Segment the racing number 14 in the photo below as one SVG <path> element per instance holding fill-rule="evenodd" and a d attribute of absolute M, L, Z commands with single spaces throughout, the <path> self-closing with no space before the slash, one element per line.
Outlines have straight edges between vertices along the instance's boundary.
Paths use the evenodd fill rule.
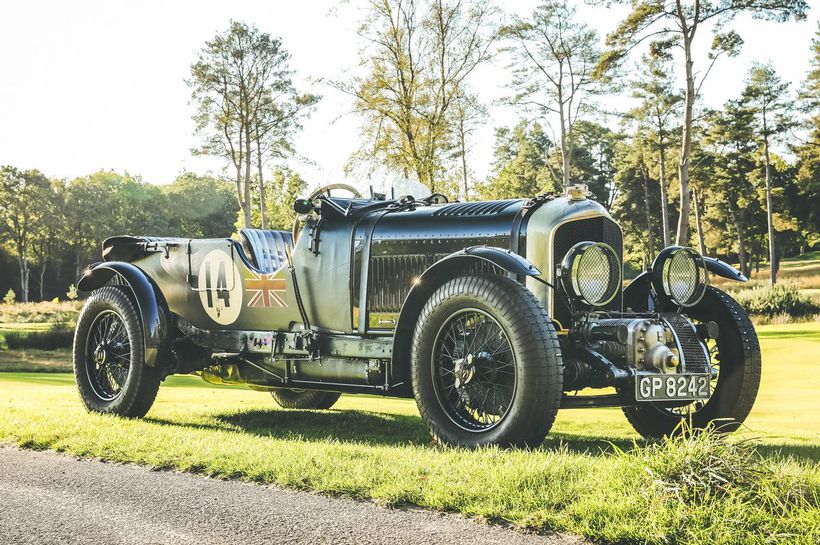
<path fill-rule="evenodd" d="M 216 284 L 216 294 L 218 299 L 222 299 L 226 308 L 230 307 L 230 293 L 227 288 L 226 273 L 226 263 L 219 260 Z M 211 267 L 205 267 L 205 288 L 207 299 L 207 305 L 210 309 L 214 307 L 212 280 L 211 277 Z"/>

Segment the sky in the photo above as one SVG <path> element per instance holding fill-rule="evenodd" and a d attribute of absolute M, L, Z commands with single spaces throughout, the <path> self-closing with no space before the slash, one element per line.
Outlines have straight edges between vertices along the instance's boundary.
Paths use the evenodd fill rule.
<path fill-rule="evenodd" d="M 294 142 L 300 158 L 289 165 L 302 173 L 311 187 L 344 180 L 364 188 L 370 183 L 382 187 L 384 180 L 346 179 L 343 165 L 356 148 L 358 123 L 348 98 L 324 85 L 321 80 L 347 78 L 360 63 L 363 44 L 355 31 L 362 12 L 361 1 L 303 0 L 299 2 L 277 1 L 91 0 L 0 2 L 0 163 L 24 169 L 35 168 L 52 177 L 73 178 L 101 170 L 126 171 L 152 183 L 168 183 L 183 171 L 220 173 L 225 165 L 220 159 L 195 157 L 190 152 L 197 144 L 191 119 L 190 90 L 184 82 L 197 51 L 232 19 L 247 22 L 280 37 L 291 54 L 298 88 L 323 95 L 320 103 Z M 720 59 L 701 90 L 704 106 L 717 107 L 740 92 L 746 72 L 753 61 L 772 62 L 783 79 L 798 87 L 809 68 L 808 50 L 820 16 L 820 0 L 808 0 L 811 7 L 807 22 L 768 23 L 741 16 L 733 25 L 746 41 L 738 58 Z M 490 106 L 488 122 L 475 134 L 469 158 L 477 179 L 485 178 L 490 170 L 495 127 L 515 124 L 521 113 L 496 103 L 510 92 L 505 86 L 510 79 L 502 59 L 477 71 L 470 84 Z M 579 16 L 603 36 L 615 27 L 626 11 L 624 7 L 594 8 L 578 2 Z M 537 3 L 533 0 L 499 2 L 507 12 L 527 15 Z M 698 53 L 696 68 L 705 68 L 705 48 Z M 700 37 L 701 47 L 709 47 L 706 33 Z M 614 105 L 626 108 L 626 101 L 620 98 Z"/>

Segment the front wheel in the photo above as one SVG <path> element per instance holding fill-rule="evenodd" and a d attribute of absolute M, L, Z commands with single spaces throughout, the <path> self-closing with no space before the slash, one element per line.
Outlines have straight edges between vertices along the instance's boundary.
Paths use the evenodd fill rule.
<path fill-rule="evenodd" d="M 555 331 L 545 311 L 529 290 L 509 278 L 496 275 L 461 276 L 447 282 L 434 293 L 423 308 L 415 329 L 412 347 L 412 379 L 414 396 L 422 418 L 428 426 L 434 439 L 440 443 L 471 448 L 491 444 L 522 447 L 535 446 L 541 443 L 551 427 L 560 404 L 563 376 L 560 348 Z"/>
<path fill-rule="evenodd" d="M 758 340 L 754 327 L 744 309 L 726 293 L 710 285 L 700 302 L 686 312 L 694 323 L 717 322 L 719 335 L 716 339 L 708 339 L 706 343 L 713 366 L 717 371 L 717 378 L 712 381 L 710 399 L 703 401 L 698 401 L 675 407 L 665 407 L 657 403 L 643 402 L 633 407 L 624 407 L 624 413 L 637 432 L 647 438 L 658 438 L 671 435 L 681 430 L 681 423 L 685 422 L 695 429 L 703 429 L 711 426 L 720 431 L 729 432 L 736 430 L 746 418 L 751 410 L 758 391 L 761 374 L 761 354 Z"/>
<path fill-rule="evenodd" d="M 95 291 L 87 300 L 79 316 L 75 333 L 73 351 L 74 373 L 81 400 L 88 411 L 113 414 L 129 417 L 142 417 L 148 412 L 156 397 L 161 379 L 160 371 L 144 364 L 144 340 L 137 307 L 127 293 L 118 287 L 106 286 Z"/>

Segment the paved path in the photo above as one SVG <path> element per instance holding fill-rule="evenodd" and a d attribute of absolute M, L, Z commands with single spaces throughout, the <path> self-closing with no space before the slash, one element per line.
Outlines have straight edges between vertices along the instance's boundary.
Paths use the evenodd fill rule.
<path fill-rule="evenodd" d="M 369 503 L 265 486 L 210 479 L 189 474 L 155 471 L 141 467 L 80 460 L 48 452 L 35 452 L 0 446 L 0 544 L 162 544 L 185 545 L 189 544 L 276 545 L 297 543 L 324 544 L 504 544 L 582 545 L 581 541 L 569 536 L 557 535 L 542 536 L 525 534 L 501 527 L 483 524 L 455 515 L 445 515 L 417 509 L 388 509 Z"/>

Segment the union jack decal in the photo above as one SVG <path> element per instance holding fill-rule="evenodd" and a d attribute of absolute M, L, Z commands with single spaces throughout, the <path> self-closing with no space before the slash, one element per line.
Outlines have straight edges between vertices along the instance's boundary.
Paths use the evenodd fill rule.
<path fill-rule="evenodd" d="M 284 298 L 286 290 L 285 278 L 274 278 L 274 274 L 259 274 L 250 270 L 252 277 L 245 280 L 245 289 L 249 294 L 248 307 L 271 307 L 288 308 Z"/>

